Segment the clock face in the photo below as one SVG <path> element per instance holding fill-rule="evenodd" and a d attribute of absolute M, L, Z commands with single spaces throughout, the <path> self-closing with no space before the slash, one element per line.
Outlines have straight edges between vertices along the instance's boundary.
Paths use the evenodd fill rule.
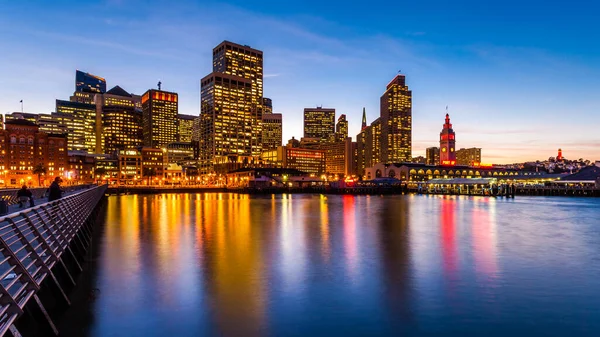
<path fill-rule="evenodd" d="M 442 152 L 446 152 L 446 148 L 442 148 Z"/>
<path fill-rule="evenodd" d="M 454 152 L 454 148 L 451 148 L 450 151 L 453 152 Z"/>

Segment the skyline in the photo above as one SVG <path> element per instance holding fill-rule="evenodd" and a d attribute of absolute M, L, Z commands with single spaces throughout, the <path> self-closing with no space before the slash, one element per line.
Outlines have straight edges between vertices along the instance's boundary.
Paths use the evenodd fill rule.
<path fill-rule="evenodd" d="M 507 25 L 505 34 L 493 34 L 499 21 L 481 15 L 478 29 L 470 34 L 457 34 L 474 28 L 473 22 L 459 20 L 468 13 L 447 12 L 449 22 L 456 24 L 445 26 L 436 22 L 444 8 L 429 12 L 412 3 L 408 9 L 418 15 L 400 20 L 402 28 L 393 27 L 384 19 L 373 22 L 375 13 L 369 9 L 359 12 L 368 23 L 348 25 L 357 14 L 355 7 L 333 12 L 324 6 L 259 4 L 253 12 L 236 0 L 225 5 L 209 1 L 201 5 L 188 2 L 164 8 L 139 2 L 111 1 L 96 5 L 59 1 L 55 7 L 41 11 L 35 4 L 0 3 L 0 46 L 21 52 L 0 54 L 0 93 L 0 113 L 20 111 L 19 100 L 24 99 L 24 112 L 46 113 L 54 111 L 55 99 L 67 99 L 73 92 L 73 71 L 78 69 L 106 78 L 109 88 L 118 85 L 138 95 L 162 82 L 164 90 L 178 92 L 180 99 L 180 114 L 199 115 L 200 79 L 210 71 L 213 47 L 225 39 L 264 51 L 264 96 L 273 99 L 274 112 L 283 114 L 283 141 L 302 135 L 303 109 L 318 106 L 336 109 L 336 118 L 346 113 L 349 123 L 349 135 L 355 139 L 360 129 L 362 107 L 366 107 L 368 124 L 379 116 L 379 99 L 389 81 L 401 68 L 413 93 L 413 157 L 425 154 L 425 148 L 439 145 L 439 136 L 447 104 L 457 137 L 457 148 L 481 147 L 483 160 L 500 164 L 549 158 L 561 147 L 566 158 L 600 160 L 600 143 L 594 129 L 600 122 L 594 108 L 600 105 L 596 95 L 600 70 L 595 64 L 600 48 L 584 44 L 586 34 L 594 35 L 593 30 L 583 30 L 589 23 L 584 15 L 567 27 L 549 28 L 559 9 L 547 5 L 544 21 L 537 21 L 537 26 L 523 19 L 536 8 L 523 7 L 520 14 L 501 12 L 512 25 Z M 79 28 L 84 23 L 100 30 L 88 35 Z M 560 8 L 563 17 L 568 18 L 570 9 Z M 483 9 L 474 5 L 472 16 Z M 48 17 L 55 18 L 50 26 Z"/>

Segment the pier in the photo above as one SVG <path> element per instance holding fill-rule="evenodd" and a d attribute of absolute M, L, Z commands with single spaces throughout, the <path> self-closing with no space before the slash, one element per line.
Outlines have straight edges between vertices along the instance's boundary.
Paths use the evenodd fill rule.
<path fill-rule="evenodd" d="M 0 336 L 58 336 L 58 331 L 55 323 L 59 313 L 70 305 L 68 294 L 75 287 L 77 276 L 82 270 L 83 258 L 91 243 L 91 236 L 97 207 L 106 190 L 106 185 L 101 185 L 77 191 L 58 200 L 41 204 L 0 218 L 0 313 Z"/>

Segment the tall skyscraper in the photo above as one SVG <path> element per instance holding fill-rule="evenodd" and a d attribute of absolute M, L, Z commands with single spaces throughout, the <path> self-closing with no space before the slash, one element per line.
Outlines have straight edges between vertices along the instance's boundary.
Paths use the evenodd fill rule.
<path fill-rule="evenodd" d="M 440 164 L 445 165 L 452 165 L 456 164 L 455 141 L 455 133 L 452 128 L 452 124 L 450 123 L 450 119 L 449 114 L 446 114 L 445 123 L 441 132 L 440 133 Z"/>
<path fill-rule="evenodd" d="M 385 92 L 382 96 L 380 101 L 381 135 L 381 156 L 380 161 L 386 163 L 410 162 L 412 159 L 412 94 L 405 82 L 405 75 L 398 74 L 387 86 Z"/>
<path fill-rule="evenodd" d="M 342 114 L 338 119 L 336 126 L 336 140 L 345 140 L 348 136 L 348 122 L 345 114 Z"/>
<path fill-rule="evenodd" d="M 212 172 L 216 157 L 229 156 L 259 156 L 262 150 L 263 79 L 263 55 L 262 51 L 230 42 L 224 41 L 213 49 L 213 72 L 201 80 L 201 112 L 199 124 L 200 173 L 207 173 Z"/>
<path fill-rule="evenodd" d="M 362 119 L 361 130 L 364 130 L 367 126 L 366 110 L 364 106 L 363 108 Z"/>
<path fill-rule="evenodd" d="M 327 108 L 318 107 L 314 108 L 304 108 L 304 138 L 314 138 L 319 139 L 322 141 L 329 141 L 331 137 L 335 134 L 335 109 Z"/>
<path fill-rule="evenodd" d="M 144 146 L 155 148 L 160 148 L 176 141 L 177 133 L 178 97 L 177 93 L 151 89 L 142 95 L 141 100 L 143 116 L 143 134 Z"/>
<path fill-rule="evenodd" d="M 198 116 L 179 114 L 178 113 L 176 121 L 177 131 L 176 141 L 179 142 L 188 143 L 192 142 L 193 138 L 194 122 Z"/>
<path fill-rule="evenodd" d="M 263 114 L 262 119 L 263 129 L 262 127 L 263 132 L 262 139 L 263 151 L 273 150 L 282 145 L 282 114 L 278 113 L 271 113 L 267 114 Z"/>
<path fill-rule="evenodd" d="M 61 114 L 68 115 L 73 117 L 73 131 L 68 138 L 68 147 L 70 151 L 78 150 L 87 152 L 88 153 L 94 153 L 96 149 L 96 144 L 97 140 L 96 135 L 96 106 L 92 104 L 60 100 L 56 100 L 56 113 Z"/>
<path fill-rule="evenodd" d="M 76 92 L 101 93 L 106 93 L 106 81 L 104 78 L 77 70 L 76 71 Z"/>
<path fill-rule="evenodd" d="M 440 163 L 440 148 L 438 147 L 430 147 L 426 149 L 426 164 L 429 165 L 439 165 Z"/>
<path fill-rule="evenodd" d="M 141 146 L 143 137 L 142 126 L 142 111 L 135 108 L 136 104 L 136 99 L 129 93 L 118 86 L 116 86 L 104 94 L 98 94 L 96 98 L 96 107 L 97 109 L 96 138 L 102 140 L 96 143 L 96 153 L 101 153 L 117 155 L 119 150 L 124 150 Z"/>

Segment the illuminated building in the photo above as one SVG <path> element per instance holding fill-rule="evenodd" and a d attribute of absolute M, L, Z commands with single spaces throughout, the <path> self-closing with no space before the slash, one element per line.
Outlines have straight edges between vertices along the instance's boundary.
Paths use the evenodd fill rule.
<path fill-rule="evenodd" d="M 33 185 L 39 182 L 32 172 L 36 166 L 41 165 L 45 168 L 46 172 L 41 181 L 42 185 L 47 184 L 57 176 L 65 176 L 68 167 L 67 146 L 66 135 L 55 135 L 39 132 L 39 126 L 32 122 L 23 119 L 15 120 L 6 121 L 4 130 L 0 130 L 0 169 L 3 173 L 4 185 L 20 185 L 24 184 Z"/>
<path fill-rule="evenodd" d="M 95 168 L 94 172 L 98 179 L 103 182 L 112 182 L 116 181 L 119 175 L 119 164 L 118 160 L 114 156 L 104 155 L 97 155 L 96 159 Z M 99 174 L 102 170 L 103 174 Z"/>
<path fill-rule="evenodd" d="M 450 122 L 449 114 L 446 114 L 445 125 L 444 123 L 443 128 L 440 134 L 440 164 L 445 165 L 456 165 L 455 140 L 455 133 L 452 128 L 452 124 Z"/>
<path fill-rule="evenodd" d="M 135 108 L 136 102 L 135 98 L 130 94 L 118 86 L 116 86 L 104 94 L 98 94 L 96 98 L 97 119 L 96 130 L 96 138 L 102 140 L 96 144 L 96 153 L 102 153 L 114 155 L 118 154 L 118 151 L 132 148 L 136 148 L 142 145 L 142 112 Z"/>
<path fill-rule="evenodd" d="M 440 162 L 440 151 L 439 147 L 430 147 L 426 149 L 426 164 L 429 165 L 438 165 Z"/>
<path fill-rule="evenodd" d="M 269 98 L 263 97 L 263 114 L 272 114 L 273 112 L 272 100 Z"/>
<path fill-rule="evenodd" d="M 214 164 L 215 158 L 225 156 L 258 157 L 262 151 L 263 72 L 263 52 L 258 50 L 226 41 L 213 48 L 213 72 L 201 80 L 201 112 L 199 124 L 199 164 L 201 173 L 209 173 L 214 171 Z"/>
<path fill-rule="evenodd" d="M 426 164 L 426 158 L 422 156 L 416 156 L 418 157 L 413 157 L 411 161 L 413 163 Z"/>
<path fill-rule="evenodd" d="M 94 175 L 95 161 L 95 156 L 91 155 L 84 151 L 68 151 L 68 170 L 70 173 L 69 178 L 77 182 L 82 183 L 94 183 L 95 179 Z"/>
<path fill-rule="evenodd" d="M 106 93 L 106 79 L 91 74 L 76 70 L 76 92 L 101 93 Z"/>
<path fill-rule="evenodd" d="M 348 136 L 348 122 L 345 114 L 342 114 L 338 119 L 336 126 L 336 140 L 340 141 L 341 140 L 345 140 Z"/>
<path fill-rule="evenodd" d="M 314 108 L 304 108 L 304 138 L 317 138 L 324 142 L 329 141 L 331 137 L 335 134 L 335 109 L 318 107 Z"/>
<path fill-rule="evenodd" d="M 89 153 L 95 153 L 96 149 L 96 106 L 93 104 L 82 103 L 62 100 L 56 100 L 56 113 L 73 116 L 73 125 L 72 132 L 69 136 L 69 151 L 85 151 Z"/>
<path fill-rule="evenodd" d="M 276 150 L 267 151 L 261 154 L 261 158 L 267 166 L 274 167 L 280 167 L 294 169 L 304 172 L 316 174 L 321 174 L 325 173 L 325 150 L 309 149 L 279 146 Z"/>
<path fill-rule="evenodd" d="M 346 137 L 346 139 L 338 141 L 325 143 L 321 145 L 321 149 L 325 151 L 325 172 L 329 174 L 349 175 L 353 174 L 353 150 L 351 137 Z"/>
<path fill-rule="evenodd" d="M 363 107 L 362 121 L 361 126 L 361 130 L 364 130 L 367 126 L 366 109 Z"/>
<path fill-rule="evenodd" d="M 194 123 L 198 116 L 186 115 L 182 114 L 178 114 L 176 119 L 177 127 L 177 131 L 176 142 L 186 142 L 188 143 L 193 141 L 193 137 Z"/>
<path fill-rule="evenodd" d="M 157 148 L 162 147 L 168 144 L 176 141 L 177 133 L 178 95 L 175 93 L 151 89 L 142 95 L 141 99 L 143 115 L 143 142 L 145 146 Z"/>
<path fill-rule="evenodd" d="M 271 150 L 276 148 L 282 145 L 282 113 L 272 113 L 266 114 L 265 112 L 262 116 L 262 141 L 263 151 Z"/>
<path fill-rule="evenodd" d="M 37 123 L 38 114 L 33 113 L 17 112 L 13 112 L 13 113 L 5 115 L 5 120 L 6 122 L 10 121 L 19 120 L 25 120 L 33 123 Z"/>
<path fill-rule="evenodd" d="M 300 140 L 299 148 L 314 149 L 320 149 L 322 144 L 326 144 L 325 143 L 322 138 L 312 138 L 302 137 Z"/>
<path fill-rule="evenodd" d="M 563 159 L 562 153 L 562 149 L 559 148 L 558 150 L 558 154 L 556 158 L 557 161 L 562 161 Z"/>
<path fill-rule="evenodd" d="M 373 166 L 366 169 L 365 179 L 369 180 L 381 177 L 391 177 L 405 181 L 425 181 L 433 179 L 445 178 L 449 179 L 456 178 L 495 178 L 499 180 L 530 179 L 542 178 L 545 173 L 515 170 L 498 167 L 491 165 L 483 165 L 479 167 L 460 166 L 456 165 L 452 166 L 442 165 L 430 165 L 414 163 L 378 163 Z"/>
<path fill-rule="evenodd" d="M 295 137 L 291 137 L 293 138 L 289 139 L 286 145 L 286 147 L 291 148 L 296 148 L 300 147 L 300 143 L 301 144 L 299 140 L 295 139 Z"/>
<path fill-rule="evenodd" d="M 186 142 L 176 142 L 168 144 L 166 147 L 167 155 L 167 163 L 181 163 L 185 161 L 194 159 L 195 151 L 193 144 L 190 142 L 184 143 Z"/>
<path fill-rule="evenodd" d="M 380 161 L 385 163 L 398 162 L 410 162 L 412 158 L 412 93 L 406 84 L 404 75 L 397 75 L 387 86 L 385 93 L 381 96 L 380 105 L 381 131 L 381 140 Z"/>
<path fill-rule="evenodd" d="M 39 127 L 39 131 L 49 134 L 58 134 L 73 136 L 74 127 L 73 126 L 74 122 L 74 118 L 70 115 L 51 113 L 53 114 L 38 114 L 36 123 Z M 69 147 L 69 143 L 73 143 L 70 139 L 68 143 L 68 149 Z M 75 139 L 75 141 L 81 141 L 81 139 Z"/>
<path fill-rule="evenodd" d="M 142 160 L 142 179 L 146 179 L 145 184 L 151 185 L 156 184 L 164 177 L 164 173 L 165 163 L 164 156 L 165 152 L 161 149 L 145 147 L 143 147 L 140 149 Z"/>
<path fill-rule="evenodd" d="M 381 135 L 381 118 L 377 118 L 371 125 L 363 129 L 357 136 L 357 172 L 360 176 L 364 175 L 366 168 L 372 166 L 376 163 L 381 162 L 380 157 L 381 145 L 380 147 Z"/>
<path fill-rule="evenodd" d="M 462 148 L 456 151 L 456 165 L 472 165 L 481 163 L 481 148 Z"/>
<path fill-rule="evenodd" d="M 142 173 L 142 156 L 140 150 L 128 149 L 126 150 L 119 150 L 118 155 L 118 180 L 120 184 L 137 184 L 138 180 L 141 181 Z"/>

